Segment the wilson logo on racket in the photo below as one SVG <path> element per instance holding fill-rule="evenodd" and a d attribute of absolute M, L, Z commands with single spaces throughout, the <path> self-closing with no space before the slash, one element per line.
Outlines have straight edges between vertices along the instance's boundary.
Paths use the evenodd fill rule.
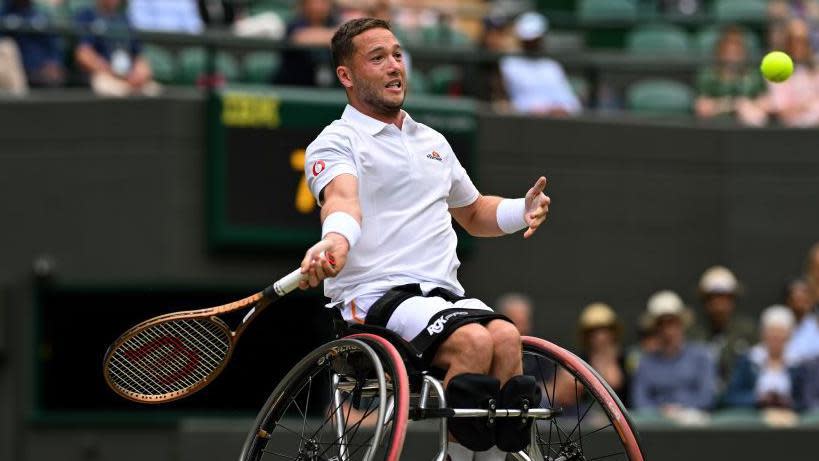
<path fill-rule="evenodd" d="M 136 366 L 153 375 L 164 385 L 172 385 L 186 378 L 193 373 L 199 362 L 199 356 L 197 352 L 188 348 L 178 338 L 170 337 L 160 337 L 134 349 L 123 351 L 123 355 Z"/>

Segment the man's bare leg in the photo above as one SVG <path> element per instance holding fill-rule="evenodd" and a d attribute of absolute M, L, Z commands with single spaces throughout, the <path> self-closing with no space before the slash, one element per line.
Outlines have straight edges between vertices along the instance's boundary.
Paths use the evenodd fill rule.
<path fill-rule="evenodd" d="M 501 385 L 505 384 L 511 377 L 522 374 L 522 354 L 521 350 L 522 346 L 520 334 L 516 327 L 511 323 L 505 320 L 497 319 L 491 321 L 486 327 L 491 337 L 493 345 L 493 351 L 492 364 L 490 368 L 490 374 L 496 377 L 500 381 Z"/>
<path fill-rule="evenodd" d="M 461 373 L 470 373 L 489 374 L 492 365 L 493 355 L 493 339 L 488 329 L 477 323 L 472 323 L 460 327 L 447 338 L 440 346 L 432 362 L 434 366 L 447 370 L 443 385 L 447 386 L 451 378 Z"/>

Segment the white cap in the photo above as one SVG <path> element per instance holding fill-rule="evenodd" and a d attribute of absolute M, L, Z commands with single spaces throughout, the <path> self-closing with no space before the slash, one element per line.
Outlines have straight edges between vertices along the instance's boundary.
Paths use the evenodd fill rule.
<path fill-rule="evenodd" d="M 795 324 L 795 318 L 791 310 L 787 307 L 780 305 L 774 305 L 767 308 L 761 313 L 760 324 L 762 330 L 769 327 L 779 327 L 791 330 Z"/>
<path fill-rule="evenodd" d="M 535 12 L 526 12 L 518 18 L 515 24 L 515 31 L 518 38 L 525 41 L 534 40 L 543 36 L 548 29 L 548 20 L 542 15 Z"/>
<path fill-rule="evenodd" d="M 684 324 L 688 324 L 691 320 L 691 315 L 682 300 L 675 292 L 668 290 L 663 290 L 652 295 L 647 302 L 647 312 L 652 323 L 655 323 L 658 318 L 668 315 L 672 315 L 681 318 Z"/>
<path fill-rule="evenodd" d="M 700 279 L 699 285 L 699 289 L 702 294 L 736 294 L 739 290 L 739 285 L 737 280 L 733 273 L 728 269 L 722 266 L 714 266 L 709 268 L 705 271 Z"/>

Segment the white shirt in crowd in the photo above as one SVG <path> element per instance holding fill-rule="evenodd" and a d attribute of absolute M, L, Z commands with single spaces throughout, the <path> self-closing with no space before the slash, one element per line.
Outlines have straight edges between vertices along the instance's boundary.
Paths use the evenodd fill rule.
<path fill-rule="evenodd" d="M 144 30 L 171 32 L 200 33 L 203 29 L 203 23 L 195 0 L 128 0 L 128 18 L 134 28 Z"/>
<path fill-rule="evenodd" d="M 819 321 L 814 313 L 807 313 L 796 326 L 785 348 L 785 358 L 787 363 L 792 364 L 798 364 L 815 357 L 819 357 Z"/>
<path fill-rule="evenodd" d="M 543 57 L 537 58 L 521 56 L 508 56 L 501 59 L 500 64 L 501 75 L 512 106 L 517 111 L 526 113 L 539 112 L 544 112 L 554 109 L 563 109 L 572 115 L 581 112 L 581 104 L 574 93 L 560 64 L 551 59 Z"/>
<path fill-rule="evenodd" d="M 477 200 L 479 193 L 442 134 L 404 114 L 402 128 L 373 119 L 348 105 L 340 119 L 327 126 L 307 148 L 305 170 L 310 189 L 316 198 L 328 183 L 339 174 L 350 174 L 357 177 L 359 198 L 362 215 L 362 234 L 356 246 L 350 251 L 345 267 L 337 277 L 324 280 L 325 293 L 334 303 L 343 302 L 347 308 L 342 311 L 347 320 L 362 320 L 372 302 L 391 287 L 409 283 L 422 283 L 422 287 L 436 285 L 462 295 L 464 291 L 457 279 L 457 270 L 460 264 L 456 254 L 457 239 L 448 209 L 466 206 Z M 351 311 L 351 304 L 358 309 L 358 313 Z"/>

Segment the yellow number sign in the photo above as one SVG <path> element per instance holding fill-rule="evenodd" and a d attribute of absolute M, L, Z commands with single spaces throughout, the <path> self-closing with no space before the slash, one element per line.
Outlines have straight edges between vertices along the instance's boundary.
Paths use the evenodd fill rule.
<path fill-rule="evenodd" d="M 308 187 L 305 174 L 304 175 L 305 157 L 305 149 L 297 149 L 292 152 L 290 158 L 290 162 L 292 169 L 301 173 L 301 177 L 297 189 L 295 199 L 295 207 L 300 213 L 307 214 L 311 213 L 314 209 L 316 205 L 315 201 Z"/>

